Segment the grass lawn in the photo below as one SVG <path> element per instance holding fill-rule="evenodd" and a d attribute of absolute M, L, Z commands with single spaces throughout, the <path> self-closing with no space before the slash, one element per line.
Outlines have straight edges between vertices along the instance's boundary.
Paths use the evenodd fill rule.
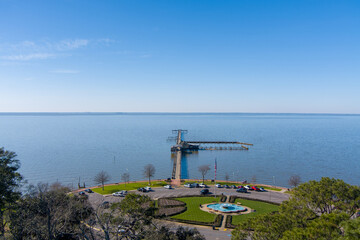
<path fill-rule="evenodd" d="M 125 184 L 118 184 L 107 186 L 104 187 L 104 191 L 102 191 L 102 188 L 93 188 L 92 190 L 100 194 L 111 194 L 118 191 L 125 190 L 135 190 L 141 187 L 145 187 L 148 186 L 148 182 L 136 182 L 134 183 L 127 183 L 125 188 Z M 168 183 L 164 181 L 152 181 L 151 183 L 151 187 L 159 187 L 167 185 Z"/>
<path fill-rule="evenodd" d="M 247 206 L 252 209 L 254 209 L 257 211 L 247 214 L 240 215 L 234 216 L 232 218 L 232 224 L 236 225 L 245 220 L 255 217 L 259 215 L 276 211 L 278 211 L 279 206 L 277 205 L 263 202 L 250 200 L 244 199 L 236 199 L 236 202 L 240 202 L 242 206 Z"/>
<path fill-rule="evenodd" d="M 217 181 L 216 184 L 226 185 L 224 184 L 226 184 L 230 186 L 233 185 L 237 185 L 235 186 L 239 185 L 239 183 L 231 182 L 227 182 Z M 187 183 L 200 183 L 198 184 L 202 183 L 202 180 L 198 180 L 200 181 L 186 181 L 183 183 L 181 184 L 183 185 Z M 215 182 L 212 182 L 208 180 L 206 180 L 203 182 L 207 185 L 215 185 Z"/>
<path fill-rule="evenodd" d="M 270 187 L 260 185 L 256 185 L 259 187 L 263 187 L 264 189 L 276 191 L 281 191 L 282 189 Z"/>
<path fill-rule="evenodd" d="M 187 210 L 185 212 L 172 217 L 174 219 L 179 219 L 195 221 L 202 222 L 214 222 L 216 215 L 200 210 L 200 204 L 210 203 L 215 201 L 218 202 L 220 201 L 220 197 L 188 197 L 184 198 L 177 198 L 175 199 L 186 203 Z"/>

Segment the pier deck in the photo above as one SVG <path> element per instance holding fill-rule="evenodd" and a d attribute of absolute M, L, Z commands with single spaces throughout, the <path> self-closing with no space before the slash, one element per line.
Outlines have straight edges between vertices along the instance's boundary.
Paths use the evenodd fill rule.
<path fill-rule="evenodd" d="M 172 146 L 171 149 L 172 152 L 176 153 L 176 157 L 174 160 L 172 176 L 173 182 L 180 183 L 181 177 L 181 168 L 182 152 L 188 151 L 207 150 L 248 150 L 249 148 L 243 145 L 252 146 L 253 144 L 241 142 L 233 141 L 183 141 L 182 136 L 183 133 L 187 133 L 187 130 L 177 129 L 179 130 L 173 130 L 173 133 L 177 133 L 176 141 L 176 145 Z M 223 144 L 238 145 L 236 146 L 223 146 Z M 200 144 L 204 144 L 207 146 L 200 146 Z"/>

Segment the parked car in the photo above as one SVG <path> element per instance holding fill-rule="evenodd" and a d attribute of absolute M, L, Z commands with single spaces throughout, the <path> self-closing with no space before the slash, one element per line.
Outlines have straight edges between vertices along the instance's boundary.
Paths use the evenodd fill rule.
<path fill-rule="evenodd" d="M 188 183 L 184 185 L 184 187 L 191 188 L 195 187 L 191 184 L 193 183 Z"/>
<path fill-rule="evenodd" d="M 199 185 L 201 188 L 207 188 L 208 186 L 206 184 L 202 183 Z"/>
<path fill-rule="evenodd" d="M 260 189 L 260 191 L 265 192 L 265 190 L 262 186 Z"/>
<path fill-rule="evenodd" d="M 237 187 L 238 186 L 234 185 L 229 186 L 233 189 L 237 189 Z"/>
<path fill-rule="evenodd" d="M 245 188 L 239 188 L 235 191 L 238 192 L 243 193 L 247 193 L 247 189 Z"/>
<path fill-rule="evenodd" d="M 250 185 L 247 185 L 244 187 L 248 190 L 252 190 L 252 189 Z"/>
<path fill-rule="evenodd" d="M 79 194 L 80 195 L 85 195 L 85 192 L 84 191 L 80 191 Z"/>
<path fill-rule="evenodd" d="M 124 197 L 124 194 L 120 191 L 118 192 L 116 192 L 112 194 L 113 196 L 118 197 Z"/>
<path fill-rule="evenodd" d="M 252 188 L 251 189 L 256 191 L 260 191 L 260 189 L 256 186 L 252 186 Z"/>
<path fill-rule="evenodd" d="M 125 190 L 121 190 L 123 191 L 119 191 L 124 195 L 127 195 L 129 193 Z"/>
<path fill-rule="evenodd" d="M 222 187 L 229 189 L 231 187 L 229 185 L 225 185 Z"/>
<path fill-rule="evenodd" d="M 218 188 L 222 188 L 222 186 L 223 185 L 219 184 L 214 185 Z"/>
<path fill-rule="evenodd" d="M 144 188 L 138 188 L 137 190 L 141 192 L 146 192 L 148 191 Z"/>
<path fill-rule="evenodd" d="M 146 191 L 148 191 L 148 192 L 153 190 L 150 188 L 152 187 L 147 186 L 146 188 L 145 186 Z"/>
<path fill-rule="evenodd" d="M 193 183 L 193 187 L 198 188 L 201 186 L 197 183 Z"/>
<path fill-rule="evenodd" d="M 94 192 L 90 189 L 86 189 L 85 192 L 89 193 L 93 193 Z"/>
<path fill-rule="evenodd" d="M 203 189 L 199 192 L 203 195 L 208 194 L 209 193 L 209 189 Z"/>
<path fill-rule="evenodd" d="M 163 187 L 167 189 L 172 189 L 172 186 L 171 185 L 167 185 Z"/>
<path fill-rule="evenodd" d="M 236 188 L 244 188 L 244 186 L 242 185 L 240 185 Z"/>

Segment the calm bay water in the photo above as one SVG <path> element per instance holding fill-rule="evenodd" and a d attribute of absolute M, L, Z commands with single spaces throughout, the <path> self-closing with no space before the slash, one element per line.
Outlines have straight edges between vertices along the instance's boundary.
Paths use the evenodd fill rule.
<path fill-rule="evenodd" d="M 248 142 L 255 145 L 248 151 L 202 151 L 186 155 L 183 159 L 182 172 L 183 178 L 201 178 L 198 166 L 209 163 L 213 169 L 215 157 L 218 164 L 218 179 L 224 179 L 226 172 L 232 180 L 250 180 L 256 175 L 257 182 L 287 186 L 287 179 L 294 174 L 298 174 L 305 181 L 326 176 L 344 179 L 348 183 L 359 185 L 360 177 L 360 115 L 322 115 L 300 114 L 5 114 L 0 115 L 0 146 L 17 153 L 22 165 L 20 171 L 30 183 L 59 181 L 76 187 L 79 178 L 88 185 L 93 185 L 93 177 L 101 170 L 107 171 L 112 177 L 111 182 L 118 182 L 122 173 L 129 172 L 132 180 L 142 180 L 143 167 L 150 162 L 156 167 L 155 179 L 171 177 L 172 167 L 170 147 L 175 142 L 168 142 L 167 138 L 172 135 L 171 129 L 187 129 L 188 133 L 183 137 L 187 140 L 215 140 Z M 207 178 L 213 178 L 214 174 L 213 170 L 207 174 Z"/>

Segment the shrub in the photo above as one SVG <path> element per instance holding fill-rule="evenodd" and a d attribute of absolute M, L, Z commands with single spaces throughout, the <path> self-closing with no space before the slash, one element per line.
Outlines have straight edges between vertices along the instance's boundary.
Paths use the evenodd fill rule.
<path fill-rule="evenodd" d="M 232 229 L 236 227 L 236 226 L 232 224 L 232 217 L 230 214 L 228 217 L 227 215 L 225 226 L 227 228 L 232 228 Z"/>
<path fill-rule="evenodd" d="M 239 197 L 232 195 L 231 195 L 229 199 L 229 203 L 234 203 L 236 199 L 237 198 Z"/>
<path fill-rule="evenodd" d="M 217 215 L 214 222 L 213 226 L 218 227 L 220 227 L 224 216 L 222 215 Z"/>

